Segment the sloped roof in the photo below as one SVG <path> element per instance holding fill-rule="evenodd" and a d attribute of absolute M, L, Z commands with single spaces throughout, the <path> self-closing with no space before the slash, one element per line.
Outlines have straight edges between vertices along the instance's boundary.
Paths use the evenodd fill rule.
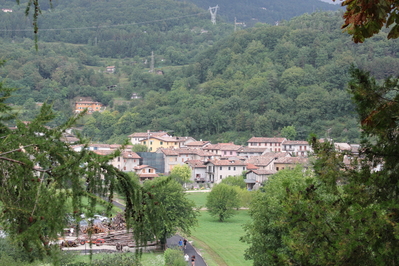
<path fill-rule="evenodd" d="M 274 160 L 279 157 L 274 155 L 270 156 L 266 156 L 263 155 L 259 156 L 253 156 L 247 159 L 246 162 L 246 163 L 251 164 L 257 166 L 266 166 L 268 165 Z"/>
<path fill-rule="evenodd" d="M 189 147 L 192 147 L 190 146 L 195 147 L 193 146 L 198 147 L 202 147 L 207 144 L 211 142 L 209 141 L 194 141 L 184 144 Z"/>
<path fill-rule="evenodd" d="M 147 138 L 149 134 L 151 136 L 149 137 L 154 136 L 169 136 L 167 132 L 161 131 L 158 132 L 136 132 L 128 136 L 130 138 Z"/>
<path fill-rule="evenodd" d="M 301 141 L 293 140 L 295 141 L 287 140 L 283 142 L 283 145 L 309 145 L 309 142 L 307 141 Z"/>
<path fill-rule="evenodd" d="M 259 137 L 252 137 L 246 142 L 251 143 L 255 142 L 258 143 L 282 143 L 287 138 L 275 138 Z"/>
<path fill-rule="evenodd" d="M 136 170 L 140 170 L 146 168 L 150 168 L 155 169 L 155 168 L 148 165 L 140 165 L 133 168 Z"/>
<path fill-rule="evenodd" d="M 155 173 L 144 173 L 142 174 L 138 174 L 140 178 L 148 177 L 152 178 L 157 177 L 159 177 L 159 175 Z"/>
<path fill-rule="evenodd" d="M 303 157 L 279 157 L 275 162 L 275 163 L 290 164 L 304 164 L 308 162 L 308 159 Z"/>
<path fill-rule="evenodd" d="M 267 146 L 261 147 L 256 147 L 242 146 L 238 151 L 238 152 L 247 153 L 262 153 L 266 150 L 270 148 L 265 147 Z"/>
<path fill-rule="evenodd" d="M 248 163 L 247 165 L 247 169 L 250 170 L 255 170 L 259 168 L 260 167 L 255 166 L 254 164 Z"/>
<path fill-rule="evenodd" d="M 198 168 L 206 168 L 206 166 L 204 162 L 200 160 L 188 160 L 184 163 L 188 164 L 193 167 Z"/>
<path fill-rule="evenodd" d="M 125 151 L 123 152 L 122 153 L 122 157 L 125 158 L 136 159 L 140 159 L 141 157 L 136 153 L 132 151 Z"/>
<path fill-rule="evenodd" d="M 275 170 L 257 169 L 259 170 L 252 170 L 252 172 L 253 172 L 257 175 L 272 175 L 278 172 Z"/>
<path fill-rule="evenodd" d="M 210 160 L 207 162 L 205 162 L 205 165 L 211 163 L 217 166 L 245 166 L 248 164 L 240 160 Z"/>
<path fill-rule="evenodd" d="M 99 155 L 105 155 L 103 156 L 112 154 L 116 151 L 113 150 L 93 150 L 91 151 Z"/>

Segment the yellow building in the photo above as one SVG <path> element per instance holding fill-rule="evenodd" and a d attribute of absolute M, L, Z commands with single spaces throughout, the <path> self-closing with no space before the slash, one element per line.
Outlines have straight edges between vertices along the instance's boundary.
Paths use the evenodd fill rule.
<path fill-rule="evenodd" d="M 185 142 L 187 138 L 171 137 L 164 137 L 150 136 L 149 138 L 141 140 L 140 144 L 147 146 L 149 152 L 154 152 L 159 148 L 180 148 L 181 144 Z"/>

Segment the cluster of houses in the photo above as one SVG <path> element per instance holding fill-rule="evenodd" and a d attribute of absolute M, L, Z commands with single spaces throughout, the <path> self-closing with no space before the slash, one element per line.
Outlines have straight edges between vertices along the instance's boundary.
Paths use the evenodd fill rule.
<path fill-rule="evenodd" d="M 210 185 L 219 183 L 228 176 L 238 176 L 245 175 L 245 181 L 249 190 L 258 189 L 267 178 L 282 169 L 293 168 L 298 164 L 308 167 L 308 156 L 312 153 L 312 149 L 307 141 L 294 141 L 283 138 L 253 137 L 247 141 L 248 146 L 237 145 L 233 143 L 223 143 L 213 144 L 208 141 L 198 141 L 191 137 L 174 137 L 163 131 L 159 132 L 137 132 L 128 136 L 131 142 L 119 156 L 113 159 L 110 163 L 117 168 L 123 171 L 137 173 L 141 181 L 155 178 L 161 175 L 169 175 L 175 166 L 188 165 L 191 170 L 191 180 L 196 184 L 206 184 Z M 97 144 L 91 144 L 88 148 L 99 155 L 107 155 L 114 152 L 121 145 Z M 344 150 L 355 150 L 358 146 L 345 143 L 335 143 L 337 149 Z M 145 145 L 148 152 L 133 152 L 132 147 L 137 144 Z M 72 147 L 77 151 L 84 146 L 76 145 Z"/>

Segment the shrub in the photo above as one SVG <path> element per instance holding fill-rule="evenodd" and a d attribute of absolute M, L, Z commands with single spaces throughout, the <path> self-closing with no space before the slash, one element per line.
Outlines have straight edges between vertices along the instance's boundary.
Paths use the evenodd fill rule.
<path fill-rule="evenodd" d="M 186 263 L 182 254 L 181 250 L 169 248 L 164 252 L 165 264 L 167 266 L 186 266 Z"/>

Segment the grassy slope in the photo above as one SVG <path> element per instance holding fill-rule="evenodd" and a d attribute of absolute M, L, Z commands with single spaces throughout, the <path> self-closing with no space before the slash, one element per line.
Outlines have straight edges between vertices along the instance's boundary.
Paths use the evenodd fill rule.
<path fill-rule="evenodd" d="M 243 256 L 244 252 L 248 245 L 239 241 L 239 238 L 244 235 L 244 231 L 242 225 L 247 222 L 250 218 L 247 211 L 242 210 L 237 212 L 237 215 L 222 223 L 218 222 L 215 218 L 211 217 L 206 211 L 201 211 L 201 215 L 199 218 L 199 226 L 193 230 L 192 234 L 194 241 L 194 245 L 201 253 L 208 264 L 210 266 L 216 265 L 221 266 L 225 265 L 232 266 L 252 265 L 252 261 L 246 261 Z M 209 194 L 205 192 L 197 192 L 193 193 L 187 193 L 187 197 L 195 202 L 197 207 L 204 207 L 206 202 L 206 196 Z"/>
<path fill-rule="evenodd" d="M 201 253 L 207 252 L 207 248 L 213 250 L 225 263 L 221 263 L 217 257 L 212 256 L 213 253 L 205 254 L 205 258 L 210 265 L 217 265 L 239 266 L 252 265 L 252 262 L 244 260 L 244 251 L 247 247 L 247 244 L 239 241 L 239 238 L 244 235 L 242 225 L 247 222 L 250 218 L 248 215 L 248 211 L 242 210 L 237 212 L 237 215 L 229 219 L 225 222 L 221 223 L 209 215 L 207 211 L 202 211 L 199 220 L 199 226 L 194 230 L 192 234 L 194 238 L 194 246 L 200 249 Z M 214 260 L 216 264 L 208 261 L 209 257 L 213 257 L 209 259 Z M 199 239 L 200 243 L 196 243 L 195 239 Z M 206 243 L 206 246 L 201 245 L 202 242 Z"/>

